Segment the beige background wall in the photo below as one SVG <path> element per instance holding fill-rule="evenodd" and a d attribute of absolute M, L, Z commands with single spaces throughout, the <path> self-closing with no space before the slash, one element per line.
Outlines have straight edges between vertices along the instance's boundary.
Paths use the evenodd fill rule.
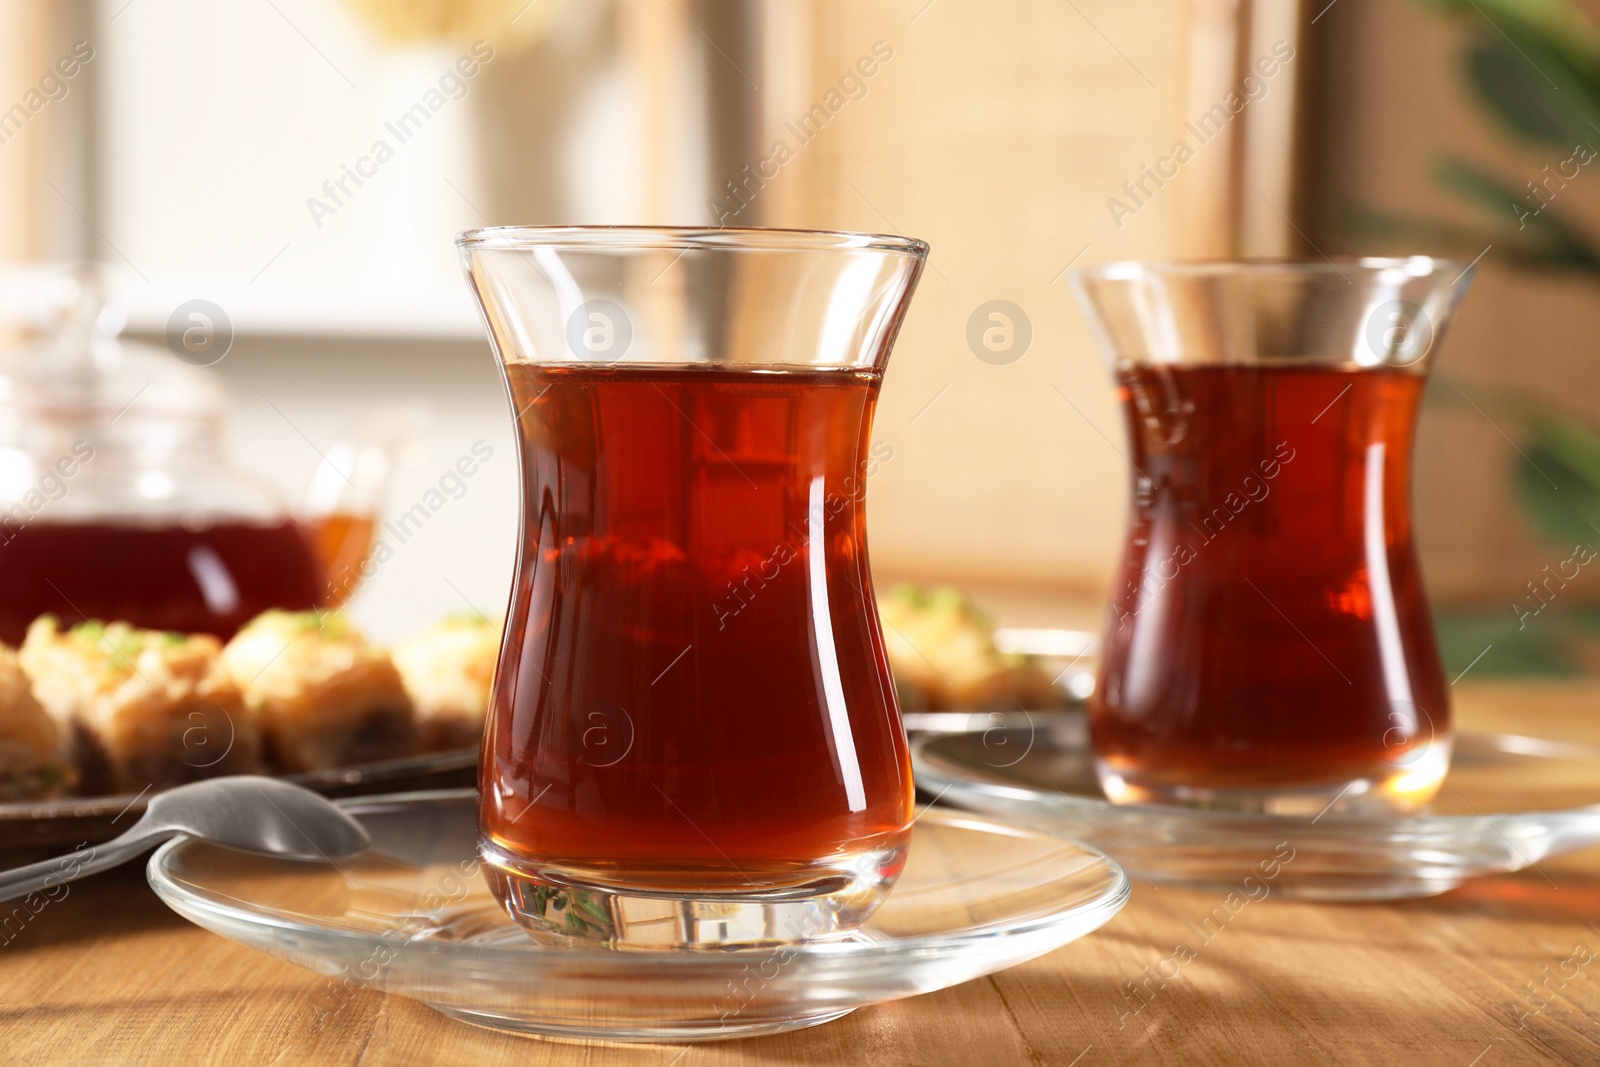
<path fill-rule="evenodd" d="M 85 205 L 84 157 L 91 119 L 92 61 L 37 113 L 18 125 L 14 115 L 5 127 L 8 135 L 0 147 L 0 263 L 68 256 L 76 251 L 83 223 L 73 208 Z M 72 5 L 47 5 L 34 0 L 0 0 L 0 112 L 21 103 L 58 58 L 71 52 L 74 42 L 88 38 L 83 12 Z"/>
<path fill-rule="evenodd" d="M 1016 3 L 998 20 L 987 5 L 909 0 L 891 4 L 822 3 L 815 6 L 809 93 L 817 98 L 879 40 L 895 49 L 860 100 L 849 103 L 794 160 L 801 193 L 788 200 L 776 224 L 900 232 L 928 239 L 934 249 L 886 379 L 876 433 L 896 450 L 870 489 L 873 553 L 880 572 L 952 579 L 992 579 L 1100 592 L 1120 544 L 1126 478 L 1121 425 L 1107 374 L 1061 273 L 1068 264 L 1171 254 L 1185 221 L 1183 189 L 1172 183 L 1118 230 L 1104 204 L 1126 179 L 1166 150 L 1182 123 L 1188 71 L 1187 7 L 1166 2 Z M 1021 306 L 1033 326 L 1032 344 L 1020 361 L 1002 367 L 983 362 L 967 347 L 966 323 L 977 306 L 997 298 Z M 813 102 L 795 92 L 789 106 L 798 114 Z"/>

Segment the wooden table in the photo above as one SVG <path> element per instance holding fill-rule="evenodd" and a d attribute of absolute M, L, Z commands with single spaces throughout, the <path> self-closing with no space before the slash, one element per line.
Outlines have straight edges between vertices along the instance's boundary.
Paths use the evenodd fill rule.
<path fill-rule="evenodd" d="M 164 909 L 133 868 L 91 879 L 45 910 L 0 952 L 0 1064 L 611 1064 L 669 1065 L 867 1063 L 886 1065 L 1201 1063 L 1482 1065 L 1600 1061 L 1600 849 L 1516 875 L 1482 880 L 1437 898 L 1393 904 L 1317 905 L 1267 898 L 1242 912 L 1140 1008 L 1121 991 L 1170 956 L 1189 922 L 1211 910 L 1217 894 L 1136 885 L 1130 905 L 1098 933 L 1036 961 L 953 989 L 856 1013 L 832 1024 L 786 1035 L 721 1044 L 589 1047 L 508 1036 L 456 1023 L 408 1000 L 362 992 L 313 1033 L 313 1007 L 327 980 L 204 932 Z M 1464 684 L 1457 703 L 1462 726 L 1529 731 L 1529 719 L 1560 725 L 1559 735 L 1600 742 L 1600 684 Z"/>

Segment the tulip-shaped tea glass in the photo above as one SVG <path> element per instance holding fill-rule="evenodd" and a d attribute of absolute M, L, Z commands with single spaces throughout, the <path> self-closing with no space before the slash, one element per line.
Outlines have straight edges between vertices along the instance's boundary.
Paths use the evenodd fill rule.
<path fill-rule="evenodd" d="M 1122 263 L 1080 270 L 1072 282 L 1113 365 L 1131 443 L 1132 511 L 1121 569 L 1114 580 L 1097 689 L 1089 713 L 1091 743 L 1101 784 L 1112 801 L 1166 803 L 1316 816 L 1337 802 L 1342 810 L 1383 813 L 1411 810 L 1431 799 L 1447 770 L 1451 746 L 1449 699 L 1414 547 L 1410 500 L 1412 439 L 1429 362 L 1468 279 L 1461 264 L 1415 257 L 1327 262 Z"/>
<path fill-rule="evenodd" d="M 604 228 L 493 228 L 465 233 L 458 243 L 510 393 L 520 448 L 522 512 L 520 552 L 481 761 L 480 844 L 495 891 L 514 919 L 535 935 L 568 935 L 626 947 L 693 947 L 787 942 L 848 934 L 880 904 L 903 864 L 913 810 L 908 754 L 876 614 L 865 545 L 864 490 L 878 462 L 869 433 L 884 366 L 928 247 L 899 237 L 777 230 Z"/>

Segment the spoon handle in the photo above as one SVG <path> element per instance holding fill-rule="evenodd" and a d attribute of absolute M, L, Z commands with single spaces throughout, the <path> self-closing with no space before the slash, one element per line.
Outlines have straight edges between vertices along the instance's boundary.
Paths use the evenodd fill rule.
<path fill-rule="evenodd" d="M 117 866 L 133 858 L 172 833 L 149 826 L 142 820 L 114 840 L 90 847 L 83 847 L 67 855 L 0 872 L 0 901 L 41 893 L 51 899 L 60 899 L 66 893 L 55 894 L 55 888 L 94 873 Z"/>

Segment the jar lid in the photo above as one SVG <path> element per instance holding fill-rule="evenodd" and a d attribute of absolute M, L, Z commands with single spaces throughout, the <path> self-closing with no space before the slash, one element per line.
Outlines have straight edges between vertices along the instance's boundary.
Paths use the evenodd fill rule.
<path fill-rule="evenodd" d="M 22 418 L 80 421 L 115 421 L 125 419 L 207 419 L 219 416 L 227 406 L 226 392 L 213 376 L 159 348 L 118 338 L 126 319 L 119 309 L 107 306 L 100 273 L 93 266 L 82 266 L 56 280 L 51 295 L 55 320 L 33 341 L 0 356 L 0 404 Z"/>

